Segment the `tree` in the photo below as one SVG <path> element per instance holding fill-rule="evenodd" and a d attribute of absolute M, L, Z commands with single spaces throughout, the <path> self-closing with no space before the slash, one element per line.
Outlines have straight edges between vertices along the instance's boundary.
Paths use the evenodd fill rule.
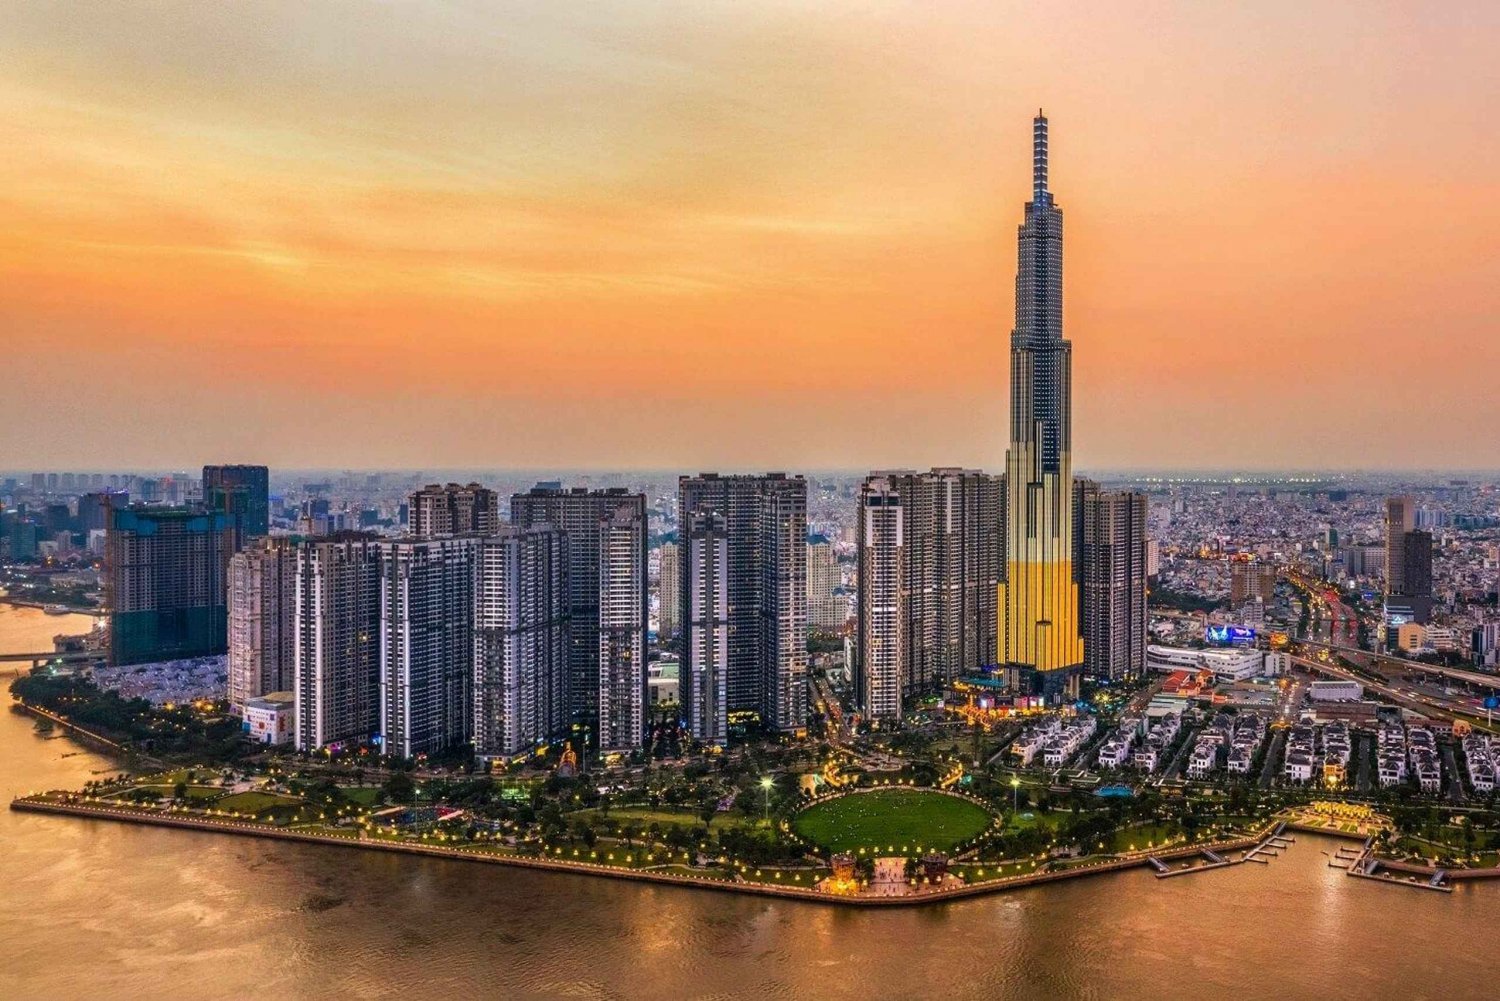
<path fill-rule="evenodd" d="M 403 771 L 394 774 L 388 779 L 383 788 L 387 796 L 393 803 L 410 804 L 415 800 L 415 783 L 409 774 Z"/>

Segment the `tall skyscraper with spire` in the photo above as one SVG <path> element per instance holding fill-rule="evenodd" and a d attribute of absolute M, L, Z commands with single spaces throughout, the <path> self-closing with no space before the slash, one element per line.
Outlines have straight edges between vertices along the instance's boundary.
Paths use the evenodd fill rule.
<path fill-rule="evenodd" d="M 1003 580 L 998 589 L 997 659 L 1013 692 L 1057 699 L 1076 696 L 1085 651 L 1079 628 L 1079 591 L 1073 565 L 1073 491 L 1071 467 L 1071 343 L 1062 337 L 1062 214 L 1048 188 L 1048 121 L 1039 110 L 1033 126 L 1033 194 L 1018 232 L 1018 267 L 1015 298 L 1016 318 L 1011 340 L 1011 422 L 1006 464 L 1006 554 Z"/>

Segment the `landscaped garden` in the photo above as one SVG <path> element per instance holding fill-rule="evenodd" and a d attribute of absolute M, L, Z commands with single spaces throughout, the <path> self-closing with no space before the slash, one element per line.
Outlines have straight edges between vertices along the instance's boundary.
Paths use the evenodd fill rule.
<path fill-rule="evenodd" d="M 969 800 L 931 790 L 904 788 L 890 788 L 845 795 L 816 803 L 799 812 L 792 822 L 794 833 L 806 840 L 831 851 L 880 850 L 947 850 L 971 840 L 989 826 L 993 817 L 986 809 Z"/>

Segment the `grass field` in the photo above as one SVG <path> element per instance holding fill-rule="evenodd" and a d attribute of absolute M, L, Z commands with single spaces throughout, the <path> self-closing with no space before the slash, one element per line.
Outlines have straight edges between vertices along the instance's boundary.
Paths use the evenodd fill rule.
<path fill-rule="evenodd" d="M 637 828 L 655 823 L 664 829 L 670 826 L 697 828 L 704 826 L 701 816 L 695 812 L 686 810 L 675 810 L 668 808 L 632 807 L 613 807 L 607 815 L 622 825 Z M 761 825 L 760 817 L 749 819 L 736 813 L 715 814 L 708 826 L 710 830 L 716 832 L 727 827 L 751 827 Z M 604 816 L 597 810 L 581 810 L 566 815 L 570 819 L 575 817 L 595 821 Z"/>
<path fill-rule="evenodd" d="M 991 823 L 991 815 L 983 808 L 969 801 L 929 790 L 903 789 L 883 789 L 874 792 L 853 794 L 815 804 L 798 814 L 793 821 L 793 828 L 798 835 L 827 849 L 841 851 L 865 848 L 885 850 L 948 849 L 982 832 Z"/>
<path fill-rule="evenodd" d="M 283 805 L 298 805 L 303 801 L 295 798 L 255 791 L 249 791 L 226 796 L 215 804 L 219 809 L 254 814 L 271 807 Z"/>

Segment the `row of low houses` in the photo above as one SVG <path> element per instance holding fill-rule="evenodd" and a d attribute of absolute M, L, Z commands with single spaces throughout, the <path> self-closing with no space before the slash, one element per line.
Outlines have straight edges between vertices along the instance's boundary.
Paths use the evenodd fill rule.
<path fill-rule="evenodd" d="M 1500 779 L 1500 757 L 1496 753 L 1496 743 L 1493 738 L 1483 734 L 1473 733 L 1464 739 L 1463 746 L 1470 782 L 1476 793 L 1487 795 L 1494 791 L 1497 779 Z"/>
<path fill-rule="evenodd" d="M 1022 767 L 1031 766 L 1039 756 L 1047 767 L 1060 767 L 1081 749 L 1097 730 L 1097 719 L 1090 714 L 1064 720 L 1059 717 L 1049 717 L 1030 726 L 1013 744 L 1012 751 Z"/>
<path fill-rule="evenodd" d="M 1431 729 L 1424 727 L 1413 727 L 1407 730 L 1409 773 L 1423 793 L 1435 794 L 1441 791 L 1441 768 L 1436 739 Z"/>
<path fill-rule="evenodd" d="M 1265 736 L 1266 724 L 1258 715 L 1246 713 L 1233 716 L 1221 713 L 1217 715 L 1197 738 L 1186 769 L 1190 778 L 1199 779 L 1207 778 L 1219 768 L 1221 759 L 1227 772 L 1233 775 L 1248 775 L 1254 758 Z"/>
<path fill-rule="evenodd" d="M 1325 784 L 1336 786 L 1345 784 L 1352 752 L 1352 742 L 1347 724 L 1340 722 L 1333 722 L 1317 727 L 1303 724 L 1293 727 L 1288 734 L 1283 774 L 1286 780 L 1301 784 L 1320 778 Z"/>

